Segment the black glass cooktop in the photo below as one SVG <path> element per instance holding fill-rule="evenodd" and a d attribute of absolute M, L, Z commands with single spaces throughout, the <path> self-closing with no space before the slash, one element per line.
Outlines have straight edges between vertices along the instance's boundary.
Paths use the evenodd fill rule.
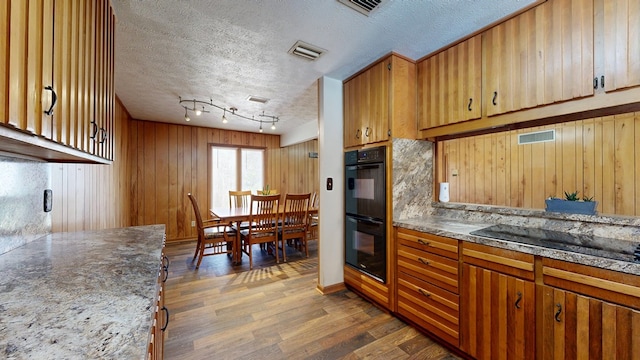
<path fill-rule="evenodd" d="M 630 241 L 580 234 L 575 234 L 545 229 L 508 225 L 494 225 L 489 227 L 471 232 L 470 234 L 480 236 L 550 248 L 572 252 L 625 261 L 631 262 L 640 263 L 640 244 Z"/>

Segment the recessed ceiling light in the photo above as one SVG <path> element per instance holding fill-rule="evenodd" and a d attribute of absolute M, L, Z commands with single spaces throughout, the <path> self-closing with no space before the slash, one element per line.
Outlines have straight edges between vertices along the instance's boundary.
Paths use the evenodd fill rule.
<path fill-rule="evenodd" d="M 262 97 L 260 97 L 251 95 L 249 96 L 248 96 L 247 100 L 250 101 L 261 103 L 266 103 L 270 100 L 269 99 Z"/>
<path fill-rule="evenodd" d="M 301 41 L 297 41 L 293 46 L 288 52 L 288 53 L 299 56 L 308 60 L 315 60 L 321 56 L 326 50 L 310 44 Z"/>

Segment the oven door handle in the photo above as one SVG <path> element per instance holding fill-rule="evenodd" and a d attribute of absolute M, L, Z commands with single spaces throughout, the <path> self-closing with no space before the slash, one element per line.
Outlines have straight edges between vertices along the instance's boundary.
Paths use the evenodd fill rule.
<path fill-rule="evenodd" d="M 351 165 L 346 167 L 347 170 L 360 170 L 373 169 L 377 169 L 381 167 L 382 165 L 382 163 L 376 163 L 376 164 L 356 165 Z"/>
<path fill-rule="evenodd" d="M 378 225 L 383 225 L 383 221 L 379 220 L 369 217 L 365 217 L 348 215 L 349 218 L 358 223 L 364 223 Z"/>

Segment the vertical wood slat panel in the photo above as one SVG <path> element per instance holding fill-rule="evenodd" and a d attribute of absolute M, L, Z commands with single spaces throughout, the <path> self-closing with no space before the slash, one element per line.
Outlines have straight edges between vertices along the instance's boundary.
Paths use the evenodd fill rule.
<path fill-rule="evenodd" d="M 10 12 L 10 24 L 9 37 L 8 90 L 9 94 L 7 123 L 19 129 L 25 129 L 26 112 L 27 90 L 27 47 L 28 1 L 12 1 L 9 6 Z M 6 52 L 2 54 L 6 57 Z"/>
<path fill-rule="evenodd" d="M 0 55 L 0 69 L 8 69 L 10 62 L 8 55 L 9 51 L 10 18 L 9 1 L 2 1 L 0 4 Z M 5 123 L 9 121 L 7 109 L 7 103 L 9 96 L 9 84 L 8 77 L 4 76 L 0 76 L 0 122 Z"/>
<path fill-rule="evenodd" d="M 454 202 L 533 208 L 544 208 L 544 199 L 550 196 L 564 197 L 564 192 L 578 191 L 580 197 L 593 197 L 598 203 L 598 211 L 603 214 L 640 215 L 640 200 L 636 199 L 640 186 L 635 180 L 636 169 L 640 168 L 640 148 L 635 145 L 640 137 L 640 117 L 637 112 L 540 127 L 443 141 L 438 147 L 438 158 L 441 162 L 446 155 L 449 172 L 455 168 L 459 174 L 456 178 L 450 176 L 450 199 Z M 556 141 L 539 144 L 517 145 L 518 134 L 551 129 L 556 129 Z M 498 186 L 504 171 L 505 184 Z M 504 138 L 504 148 L 500 143 Z"/>
<path fill-rule="evenodd" d="M 116 227 L 131 226 L 133 217 L 144 213 L 144 209 L 140 209 L 133 196 L 137 190 L 143 187 L 144 183 L 139 186 L 137 176 L 132 176 L 132 172 L 144 157 L 126 156 L 130 152 L 129 139 L 135 139 L 138 134 L 138 129 L 129 127 L 135 126 L 121 103 L 116 101 L 116 117 L 114 127 L 118 145 L 115 149 L 119 160 L 110 165 L 76 164 L 51 164 L 52 189 L 54 194 L 52 216 L 52 232 L 80 230 L 91 230 Z"/>
<path fill-rule="evenodd" d="M 190 224 L 194 218 L 192 207 L 186 196 L 187 191 L 195 193 L 203 209 L 209 209 L 210 196 L 208 183 L 210 178 L 209 161 L 210 145 L 215 142 L 232 143 L 255 147 L 266 147 L 265 184 L 269 184 L 271 188 L 279 190 L 282 195 L 288 192 L 311 192 L 319 190 L 318 177 L 318 159 L 308 158 L 308 152 L 317 151 L 317 140 L 280 149 L 278 136 L 263 134 L 253 134 L 214 129 L 206 129 L 176 125 L 159 124 L 132 120 L 129 149 L 131 159 L 131 225 L 142 225 L 160 223 L 166 223 L 168 240 L 192 238 L 197 234 Z"/>

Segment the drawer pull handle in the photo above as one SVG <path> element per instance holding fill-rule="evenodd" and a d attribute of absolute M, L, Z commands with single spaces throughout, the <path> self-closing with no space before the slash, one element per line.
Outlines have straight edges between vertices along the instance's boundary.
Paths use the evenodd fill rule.
<path fill-rule="evenodd" d="M 426 297 L 430 297 L 430 293 L 427 292 L 420 288 L 418 288 L 418 290 L 422 295 Z"/>
<path fill-rule="evenodd" d="M 417 242 L 422 245 L 427 246 L 431 245 L 430 244 L 429 242 L 425 242 L 424 240 L 420 239 L 418 239 Z"/>
<path fill-rule="evenodd" d="M 515 303 L 515 307 L 518 309 L 520 309 L 521 308 L 520 303 L 522 299 L 522 294 L 519 290 L 517 293 L 517 299 Z"/>
<path fill-rule="evenodd" d="M 560 315 L 562 311 L 562 307 L 561 304 L 557 303 L 556 306 L 558 309 L 556 313 L 555 314 L 555 319 L 557 322 L 561 322 Z"/>
<path fill-rule="evenodd" d="M 356 131 L 355 137 L 356 139 L 360 139 L 360 135 L 361 131 L 362 130 L 358 129 Z"/>
<path fill-rule="evenodd" d="M 162 267 L 164 274 L 164 275 L 162 282 L 165 283 L 168 277 L 169 266 L 170 264 L 169 259 L 167 256 L 163 256 L 162 263 Z"/>
<path fill-rule="evenodd" d="M 472 103 L 473 99 L 471 98 L 469 98 L 468 109 L 468 111 L 472 111 Z"/>
<path fill-rule="evenodd" d="M 492 103 L 495 107 L 497 104 L 497 102 L 496 102 L 498 94 L 497 91 L 494 91 L 492 102 Z"/>
<path fill-rule="evenodd" d="M 419 261 L 425 265 L 429 265 L 429 261 L 426 260 L 422 258 L 418 258 Z"/>

